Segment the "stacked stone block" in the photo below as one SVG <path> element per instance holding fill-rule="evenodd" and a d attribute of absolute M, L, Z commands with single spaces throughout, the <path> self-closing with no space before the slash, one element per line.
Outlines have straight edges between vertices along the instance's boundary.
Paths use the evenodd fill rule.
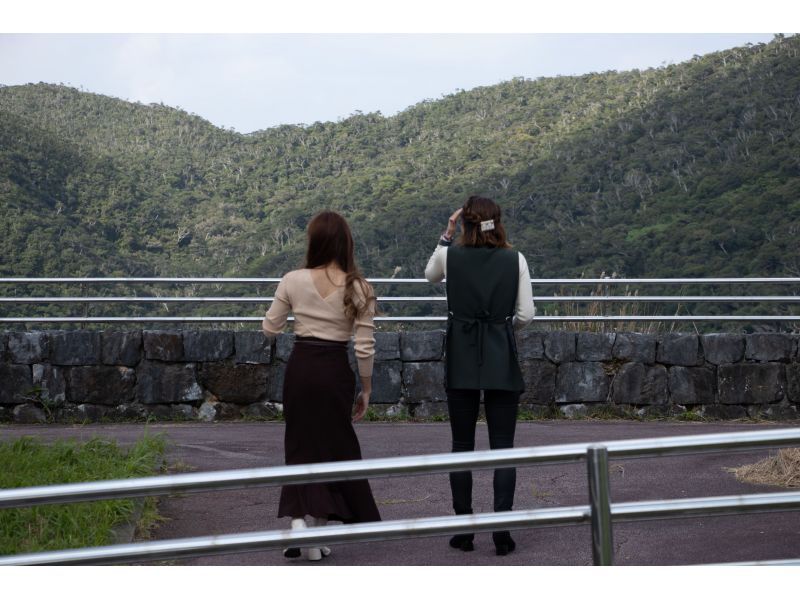
<path fill-rule="evenodd" d="M 144 418 L 209 421 L 247 417 L 272 417 L 281 413 L 284 372 L 295 338 L 287 333 L 271 343 L 260 331 L 187 330 L 183 331 L 107 331 L 0 332 L 0 421 L 26 423 L 57 421 L 119 421 Z M 517 333 L 517 350 L 525 384 L 520 407 L 537 413 L 588 414 L 600 410 L 621 414 L 676 414 L 689 410 L 708 417 L 795 419 L 800 405 L 800 360 L 797 335 L 780 333 L 732 334 L 673 334 L 544 332 L 530 329 Z M 434 417 L 447 415 L 444 386 L 444 331 L 377 332 L 371 406 L 380 414 Z M 359 387 L 355 356 L 350 346 L 350 364 Z"/>

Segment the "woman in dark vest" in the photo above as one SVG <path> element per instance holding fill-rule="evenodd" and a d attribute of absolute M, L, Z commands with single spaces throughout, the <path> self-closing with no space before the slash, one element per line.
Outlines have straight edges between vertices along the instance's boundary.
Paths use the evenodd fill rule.
<path fill-rule="evenodd" d="M 425 274 L 428 281 L 439 282 L 446 278 L 448 309 L 445 366 L 446 388 L 453 452 L 474 451 L 476 424 L 482 390 L 491 449 L 513 448 L 519 398 L 524 385 L 517 358 L 514 331 L 529 323 L 534 315 L 529 269 L 525 258 L 507 242 L 499 206 L 489 198 L 473 196 L 449 218 L 448 226 L 426 267 Z M 517 472 L 513 467 L 494 470 L 494 512 L 512 510 Z M 455 514 L 472 514 L 472 473 L 467 471 L 450 473 L 450 482 Z M 508 530 L 492 533 L 497 555 L 505 555 L 516 548 Z M 473 550 L 474 534 L 459 534 L 450 539 L 450 546 L 465 551 Z M 460 238 L 453 244 L 456 225 L 460 221 L 462 232 Z"/>

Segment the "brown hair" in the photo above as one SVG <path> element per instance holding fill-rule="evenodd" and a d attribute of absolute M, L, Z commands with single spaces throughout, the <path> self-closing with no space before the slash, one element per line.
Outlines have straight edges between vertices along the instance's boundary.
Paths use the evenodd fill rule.
<path fill-rule="evenodd" d="M 461 214 L 462 224 L 462 233 L 458 241 L 459 245 L 470 247 L 495 247 L 508 248 L 512 247 L 507 240 L 505 231 L 501 221 L 501 209 L 493 200 L 479 196 L 470 196 L 464 206 Z M 481 222 L 493 220 L 494 230 L 481 231 Z"/>
<path fill-rule="evenodd" d="M 354 258 L 354 241 L 349 227 L 345 219 L 334 211 L 323 211 L 312 218 L 307 227 L 308 243 L 304 268 L 315 268 L 334 263 L 346 274 L 344 297 L 343 301 L 345 314 L 348 319 L 353 320 L 365 313 L 371 303 L 376 301 L 373 289 L 359 271 Z M 356 284 L 358 284 L 362 293 L 360 300 L 356 299 Z"/>

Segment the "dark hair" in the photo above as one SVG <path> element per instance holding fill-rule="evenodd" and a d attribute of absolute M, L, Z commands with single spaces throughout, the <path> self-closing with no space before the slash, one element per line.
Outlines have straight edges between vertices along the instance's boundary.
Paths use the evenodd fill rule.
<path fill-rule="evenodd" d="M 360 272 L 355 262 L 353 237 L 346 221 L 341 215 L 332 211 L 323 211 L 312 218 L 307 227 L 307 235 L 308 243 L 304 268 L 314 268 L 328 265 L 333 262 L 346 274 L 346 279 L 343 303 L 346 317 L 353 321 L 368 309 L 370 303 L 376 301 L 373 289 Z M 356 298 L 356 282 L 363 294 L 360 300 Z"/>
<path fill-rule="evenodd" d="M 470 196 L 464 206 L 461 214 L 462 224 L 462 233 L 458 241 L 459 245 L 470 247 L 494 247 L 509 248 L 512 246 L 507 241 L 506 234 L 501 221 L 501 209 L 493 200 L 479 196 Z M 481 222 L 493 220 L 494 229 L 485 231 L 481 230 Z"/>

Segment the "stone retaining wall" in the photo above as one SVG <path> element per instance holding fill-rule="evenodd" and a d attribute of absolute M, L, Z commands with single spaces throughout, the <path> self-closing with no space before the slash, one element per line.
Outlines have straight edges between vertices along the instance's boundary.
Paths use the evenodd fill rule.
<path fill-rule="evenodd" d="M 281 335 L 273 345 L 258 331 L 147 331 L 92 331 L 0 332 L 0 421 L 26 423 L 53 421 L 122 421 L 148 418 L 210 421 L 243 417 L 271 417 L 280 414 L 283 372 L 293 344 L 293 335 Z M 601 412 L 622 415 L 675 415 L 689 411 L 701 417 L 795 419 L 800 405 L 800 363 L 797 335 L 776 333 L 742 334 L 670 334 L 543 332 L 527 330 L 518 335 L 518 351 L 526 386 L 521 409 L 534 415 L 575 416 Z M 444 331 L 377 333 L 372 405 L 379 414 L 424 417 L 446 415 L 446 398 L 442 383 Z M 355 360 L 350 350 L 351 365 L 355 371 Z"/>

